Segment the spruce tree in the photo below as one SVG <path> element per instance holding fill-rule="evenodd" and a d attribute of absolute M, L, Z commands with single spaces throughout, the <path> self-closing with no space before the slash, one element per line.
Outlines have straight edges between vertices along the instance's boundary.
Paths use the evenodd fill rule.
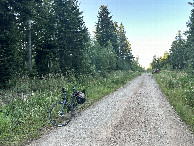
<path fill-rule="evenodd" d="M 186 57 L 185 50 L 185 41 L 186 40 L 182 39 L 181 31 L 179 31 L 177 37 L 176 35 L 176 40 L 174 41 L 173 42 L 171 46 L 170 53 L 170 59 L 171 65 L 172 65 L 174 69 L 183 69 L 185 66 L 185 61 Z"/>
<path fill-rule="evenodd" d="M 62 73 L 64 73 L 70 70 L 76 73 L 76 74 L 82 71 L 82 67 L 84 60 L 83 61 L 84 51 L 86 47 L 86 43 L 88 42 L 88 32 L 82 17 L 82 12 L 80 12 L 77 0 L 65 0 L 67 1 L 60 0 L 56 0 L 58 1 L 54 1 L 53 6 L 55 18 L 55 34 L 57 45 L 59 60 L 60 69 Z"/>
<path fill-rule="evenodd" d="M 118 69 L 129 69 L 132 62 L 133 57 L 134 58 L 131 52 L 131 45 L 127 39 L 126 34 L 124 27 L 125 26 L 121 23 L 119 27 L 117 27 L 117 31 L 115 32 L 117 32 L 118 40 L 119 51 L 118 58 L 118 66 L 117 64 Z"/>
<path fill-rule="evenodd" d="M 110 17 L 110 13 L 107 7 L 107 6 L 102 5 L 100 8 L 99 12 L 98 13 L 98 21 L 96 25 L 96 31 L 95 33 L 97 42 L 99 43 L 101 47 L 107 47 L 109 43 L 109 41 L 112 45 L 115 52 L 118 53 L 118 49 L 117 38 L 116 29 L 112 20 L 111 21 L 112 17 L 111 15 Z"/>
<path fill-rule="evenodd" d="M 36 68 L 37 71 L 39 76 L 45 75 L 51 73 L 59 73 L 59 66 L 57 61 L 58 59 L 56 45 L 57 43 L 55 39 L 55 22 L 54 11 L 51 4 L 49 2 L 45 1 L 43 3 L 39 3 L 38 7 L 40 8 L 36 11 L 37 14 L 34 21 L 34 27 L 33 31 L 34 31 L 33 36 L 35 45 L 34 48 L 35 56 L 34 56 Z"/>
<path fill-rule="evenodd" d="M 192 9 L 191 12 L 190 21 L 189 19 L 188 25 L 187 25 L 189 29 L 187 39 L 187 47 L 186 51 L 187 57 L 188 61 L 187 59 L 188 67 L 193 70 L 194 70 L 194 9 Z M 194 6 L 194 1 L 193 3 L 189 3 L 193 8 Z"/>
<path fill-rule="evenodd" d="M 15 34 L 16 34 L 15 21 L 16 21 L 13 9 L 11 6 L 9 1 L 6 1 L 0 0 L 0 16 L 1 20 L 0 27 L 0 66 L 0 85 L 1 87 L 5 87 L 8 80 L 12 78 L 15 74 L 16 62 L 16 42 L 17 42 Z"/>

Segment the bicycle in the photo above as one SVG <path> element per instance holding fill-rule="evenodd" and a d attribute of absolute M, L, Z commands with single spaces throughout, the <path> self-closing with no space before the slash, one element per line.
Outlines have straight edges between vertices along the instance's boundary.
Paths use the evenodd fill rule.
<path fill-rule="evenodd" d="M 74 86 L 73 91 L 74 92 L 70 95 L 67 95 L 67 92 L 65 88 L 62 88 L 62 93 L 66 96 L 62 97 L 62 101 L 60 101 L 54 104 L 53 105 L 50 109 L 49 114 L 49 119 L 52 124 L 59 127 L 66 126 L 71 120 L 74 115 L 75 109 L 77 109 L 78 105 L 79 104 L 83 104 L 85 102 L 86 98 L 85 94 L 85 90 L 82 90 L 81 92 L 74 90 L 76 89 Z M 68 100 L 68 97 L 71 96 L 71 104 Z"/>

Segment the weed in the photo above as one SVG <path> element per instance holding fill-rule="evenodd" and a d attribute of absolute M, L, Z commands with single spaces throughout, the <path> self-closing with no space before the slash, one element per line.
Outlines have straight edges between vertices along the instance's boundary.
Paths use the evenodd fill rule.
<path fill-rule="evenodd" d="M 159 74 L 156 74 L 155 76 L 158 83 L 159 83 L 160 87 L 166 95 L 170 102 L 173 106 L 183 121 L 185 121 L 193 132 L 194 132 L 194 89 L 193 91 L 194 85 L 194 76 L 183 71 L 163 71 Z"/>
<path fill-rule="evenodd" d="M 141 74 L 142 73 L 136 72 L 124 72 L 119 71 L 107 74 L 106 77 L 86 75 L 82 75 L 80 78 L 76 79 L 72 77 L 73 82 L 67 82 L 64 77 L 53 77 L 47 78 L 40 80 L 36 78 L 32 79 L 28 78 L 24 78 L 16 82 L 16 86 L 10 90 L 6 90 L 6 94 L 9 95 L 9 104 L 4 104 L 0 109 L 0 145 L 22 145 L 22 144 L 32 140 L 38 138 L 45 127 L 51 127 L 48 116 L 48 112 L 51 106 L 56 102 L 61 100 L 61 88 L 65 86 L 70 94 L 72 91 L 72 87 L 75 86 L 79 87 L 77 90 L 86 89 L 87 102 L 83 106 L 82 108 L 86 108 L 96 101 L 97 101 L 104 96 L 112 92 L 126 83 L 130 80 Z M 21 92 L 24 94 L 29 95 L 24 98 L 15 95 L 21 94 Z M 5 97 L 5 93 L 1 92 L 1 96 L 4 95 Z"/>

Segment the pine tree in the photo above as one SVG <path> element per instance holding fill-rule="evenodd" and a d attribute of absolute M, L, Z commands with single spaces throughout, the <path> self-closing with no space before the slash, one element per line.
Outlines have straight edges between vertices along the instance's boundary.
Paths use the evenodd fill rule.
<path fill-rule="evenodd" d="M 186 59 L 185 50 L 185 44 L 186 44 L 184 39 L 182 39 L 181 31 L 179 31 L 177 37 L 176 35 L 176 39 L 172 44 L 170 51 L 170 59 L 171 65 L 172 65 L 174 69 L 183 69 L 185 66 L 185 57 Z"/>
<path fill-rule="evenodd" d="M 62 73 L 64 73 L 70 70 L 76 73 L 76 74 L 82 71 L 82 70 L 84 51 L 86 47 L 86 43 L 88 42 L 88 32 L 83 20 L 82 13 L 83 12 L 80 12 L 77 0 L 67 0 L 65 1 L 61 0 L 57 0 L 59 1 L 54 1 L 53 5 L 55 20 L 55 34 L 57 45 L 59 60 L 60 69 Z"/>
<path fill-rule="evenodd" d="M 15 75 L 16 61 L 16 42 L 17 42 L 15 34 L 16 34 L 15 21 L 16 21 L 13 9 L 11 6 L 9 1 L 6 1 L 0 0 L 0 16 L 1 20 L 0 27 L 0 66 L 0 86 L 4 87 L 8 81 L 10 79 Z"/>
<path fill-rule="evenodd" d="M 95 35 L 97 36 L 95 36 L 98 43 L 99 43 L 101 47 L 107 47 L 110 41 L 111 45 L 112 43 L 113 48 L 117 55 L 118 51 L 118 49 L 117 38 L 116 29 L 112 20 L 111 21 L 112 17 L 111 15 L 110 17 L 110 13 L 107 7 L 107 6 L 102 5 L 100 8 L 99 12 L 98 13 L 98 21 L 96 25 L 96 30 Z"/>
<path fill-rule="evenodd" d="M 127 32 L 125 32 L 123 24 L 121 23 L 119 27 L 118 33 L 118 37 L 119 49 L 119 57 L 122 57 L 120 58 L 125 59 L 126 57 L 127 50 L 128 46 L 128 42 L 125 34 Z"/>
<path fill-rule="evenodd" d="M 35 61 L 36 69 L 39 75 L 40 76 L 45 75 L 51 73 L 59 73 L 59 68 L 57 52 L 58 51 L 56 48 L 57 45 L 55 33 L 55 20 L 54 11 L 52 7 L 52 4 L 46 1 L 42 2 L 44 3 L 39 3 L 38 7 L 39 9 L 35 12 L 37 13 L 34 21 L 34 25 L 33 29 L 34 33 L 34 37 L 33 35 L 35 45 L 34 48 L 35 53 L 36 53 L 34 57 Z"/>
<path fill-rule="evenodd" d="M 187 39 L 187 46 L 186 50 L 187 60 L 188 67 L 193 70 L 194 70 L 194 9 L 192 9 L 191 12 L 190 21 L 189 19 L 188 25 L 187 25 L 189 29 Z M 193 3 L 189 3 L 193 8 L 194 6 L 194 1 Z"/>
<path fill-rule="evenodd" d="M 35 21 L 35 18 L 37 14 L 36 12 L 38 9 L 37 5 L 42 2 L 40 1 L 42 0 L 25 0 L 21 1 L 17 0 L 11 0 L 11 2 L 10 2 L 13 7 L 15 15 L 15 17 L 17 21 L 15 25 L 16 25 L 18 31 L 17 36 L 18 52 L 20 55 L 21 56 L 19 61 L 21 61 L 20 63 L 21 65 L 19 66 L 23 71 L 28 70 L 28 73 L 32 74 L 32 51 L 33 51 L 31 45 L 32 45 L 34 46 L 33 42 L 34 38 L 30 36 L 34 33 L 30 30 L 33 29 Z M 33 43 L 30 45 L 29 43 L 31 42 Z M 28 66 L 27 68 L 25 67 Z M 23 67 L 22 65 L 23 63 Z M 29 65 L 26 65 L 27 64 Z"/>
<path fill-rule="evenodd" d="M 118 42 L 119 49 L 117 50 L 119 50 L 118 57 L 118 66 L 117 64 L 118 69 L 129 69 L 132 62 L 133 57 L 134 58 L 131 52 L 131 45 L 128 40 L 126 36 L 126 31 L 125 33 L 124 25 L 121 23 L 119 27 L 116 27 L 117 29 Z"/>
<path fill-rule="evenodd" d="M 159 69 L 160 67 L 159 63 L 159 59 L 156 58 L 156 55 L 154 55 L 153 58 L 152 63 L 150 64 L 153 70 L 154 69 Z"/>

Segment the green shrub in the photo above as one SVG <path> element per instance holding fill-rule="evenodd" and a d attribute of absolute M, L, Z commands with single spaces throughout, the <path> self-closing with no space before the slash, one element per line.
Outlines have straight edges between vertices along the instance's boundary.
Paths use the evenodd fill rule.
<path fill-rule="evenodd" d="M 116 71 L 118 72 L 108 73 L 105 77 L 99 76 L 83 75 L 76 79 L 75 77 L 71 77 L 72 82 L 67 83 L 67 81 L 62 77 L 52 78 L 40 80 L 36 79 L 32 80 L 30 79 L 26 80 L 22 79 L 23 83 L 21 82 L 17 85 L 17 89 L 15 88 L 15 92 L 23 92 L 28 94 L 28 96 L 24 98 L 18 97 L 13 97 L 15 94 L 11 88 L 10 94 L 12 99 L 8 104 L 1 107 L 0 108 L 0 145 L 19 145 L 31 139 L 39 137 L 43 128 L 54 126 L 50 124 L 48 116 L 48 112 L 51 106 L 56 102 L 61 100 L 61 88 L 65 86 L 70 94 L 72 91 L 72 87 L 74 86 L 78 87 L 78 90 L 86 89 L 87 103 L 81 108 L 86 108 L 99 99 L 120 87 L 127 82 L 141 74 L 138 72 L 128 72 Z M 36 88 L 37 88 L 36 92 L 32 92 Z M 24 87 L 25 84 L 29 87 Z M 32 83 L 30 87 L 30 82 Z M 27 93 L 30 92 L 30 94 Z"/>
<path fill-rule="evenodd" d="M 194 131 L 194 114 L 193 116 L 194 110 L 194 86 L 194 76 L 183 71 L 163 71 L 159 74 L 155 74 L 156 79 L 160 86 L 160 87 L 166 95 L 170 102 L 174 107 L 179 115 L 182 119 L 184 121 L 188 124 L 192 131 Z"/>

